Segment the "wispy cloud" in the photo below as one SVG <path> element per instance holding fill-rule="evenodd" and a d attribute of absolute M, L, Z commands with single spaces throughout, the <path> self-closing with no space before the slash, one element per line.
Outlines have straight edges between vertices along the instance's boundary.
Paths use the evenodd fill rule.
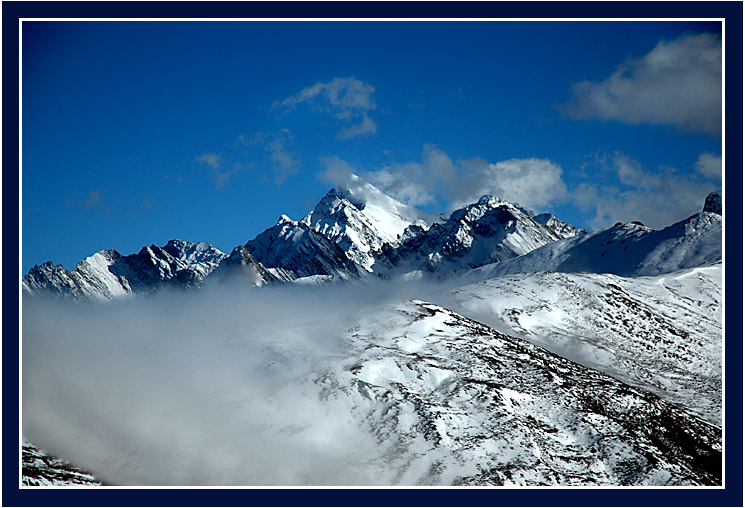
<path fill-rule="evenodd" d="M 609 155 L 598 157 L 591 169 L 603 183 L 582 183 L 571 190 L 571 201 L 591 214 L 590 227 L 606 227 L 615 222 L 627 222 L 638 220 L 650 227 L 660 229 L 702 210 L 705 196 L 714 189 L 711 184 L 701 180 L 694 174 L 685 174 L 669 167 L 661 167 L 653 172 L 645 168 L 642 163 L 623 153 L 617 152 Z M 616 178 L 622 185 L 612 184 Z"/>
<path fill-rule="evenodd" d="M 86 209 L 90 209 L 97 205 L 101 202 L 101 190 L 90 190 L 86 199 L 82 202 L 82 206 L 86 208 Z"/>
<path fill-rule="evenodd" d="M 194 158 L 196 162 L 202 163 L 216 170 L 221 167 L 220 160 L 220 155 L 215 153 L 205 153 L 201 155 Z"/>
<path fill-rule="evenodd" d="M 699 173 L 708 178 L 715 179 L 721 179 L 722 175 L 722 157 L 714 155 L 710 153 L 702 153 L 699 157 L 696 163 L 696 168 L 699 172 Z"/>
<path fill-rule="evenodd" d="M 149 209 L 153 207 L 154 201 L 152 197 L 146 195 L 142 200 L 139 205 L 137 210 L 134 215 L 137 216 L 143 216 Z"/>
<path fill-rule="evenodd" d="M 211 153 L 203 153 L 202 155 L 195 157 L 195 162 L 199 163 L 209 168 L 209 175 L 213 180 L 214 184 L 217 189 L 221 189 L 227 185 L 236 173 L 236 172 L 240 170 L 240 165 L 234 164 L 231 169 L 225 169 L 221 161 L 222 159 L 221 154 Z"/>
<path fill-rule="evenodd" d="M 118 210 L 121 204 L 121 197 L 113 198 L 104 196 L 104 193 L 98 189 L 90 189 L 85 198 L 74 196 L 67 200 L 65 204 L 75 206 L 84 212 L 96 214 L 111 214 Z"/>
<path fill-rule="evenodd" d="M 289 129 L 284 128 L 274 133 L 268 133 L 257 132 L 253 136 L 249 137 L 242 135 L 237 139 L 242 145 L 262 146 L 269 155 L 271 163 L 271 168 L 275 182 L 280 186 L 292 175 L 298 173 L 300 162 L 298 158 L 290 151 L 289 146 L 292 144 L 293 136 Z"/>
<path fill-rule="evenodd" d="M 721 134 L 722 105 L 722 51 L 721 38 L 717 35 L 704 33 L 700 34 L 687 34 L 671 41 L 663 40 L 649 53 L 641 58 L 628 61 L 618 66 L 611 76 L 600 82 L 582 81 L 571 86 L 574 98 L 570 104 L 560 107 L 563 112 L 574 118 L 599 118 L 607 120 L 615 120 L 630 124 L 654 124 L 671 125 L 685 131 L 692 131 L 715 135 Z"/>
<path fill-rule="evenodd" d="M 337 136 L 341 139 L 348 139 L 375 135 L 377 131 L 377 123 L 367 114 L 377 108 L 373 96 L 375 88 L 371 85 L 353 77 L 343 78 L 338 77 L 326 83 L 318 82 L 283 100 L 274 104 L 274 108 L 282 107 L 288 110 L 302 103 L 309 103 L 321 111 L 332 114 L 340 123 L 341 129 Z"/>

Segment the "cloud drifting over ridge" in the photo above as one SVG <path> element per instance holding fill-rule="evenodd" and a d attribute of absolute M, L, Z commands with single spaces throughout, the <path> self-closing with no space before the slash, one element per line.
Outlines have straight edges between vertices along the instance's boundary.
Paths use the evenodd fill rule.
<path fill-rule="evenodd" d="M 350 172 L 354 173 L 371 183 L 387 194 L 409 205 L 443 207 L 451 210 L 476 201 L 486 193 L 529 207 L 545 207 L 565 199 L 567 192 L 562 169 L 559 165 L 547 159 L 532 158 L 514 159 L 491 163 L 481 158 L 461 159 L 455 161 L 446 153 L 432 144 L 424 145 L 421 162 L 411 161 L 403 163 L 394 163 L 375 171 L 358 171 L 346 162 L 336 157 L 325 158 L 320 161 L 324 169 L 317 177 L 342 185 Z"/>
<path fill-rule="evenodd" d="M 717 35 L 704 33 L 700 34 L 687 34 L 671 41 L 662 40 L 652 51 L 643 57 L 623 63 L 604 81 L 596 83 L 588 81 L 579 82 L 572 86 L 573 102 L 559 108 L 574 119 L 599 118 L 607 120 L 615 120 L 630 124 L 653 124 L 672 125 L 682 130 L 721 135 L 722 105 L 722 49 L 721 38 Z"/>
<path fill-rule="evenodd" d="M 375 89 L 372 85 L 352 77 L 344 78 L 337 78 L 325 83 L 319 82 L 273 105 L 274 108 L 282 107 L 288 110 L 302 103 L 312 104 L 324 112 L 332 114 L 342 126 L 338 134 L 338 139 L 348 139 L 375 135 L 377 131 L 377 123 L 369 117 L 369 112 L 377 109 L 373 96 Z"/>
<path fill-rule="evenodd" d="M 585 169 L 581 181 L 566 181 L 562 167 L 557 162 L 541 158 L 515 158 L 491 163 L 479 157 L 454 160 L 445 152 L 433 145 L 424 145 L 421 160 L 390 164 L 373 171 L 361 171 L 338 157 L 327 157 L 320 160 L 323 170 L 315 175 L 321 180 L 344 186 L 351 174 L 356 174 L 389 195 L 411 206 L 427 207 L 429 211 L 447 212 L 477 201 L 483 194 L 490 194 L 539 212 L 552 211 L 556 206 L 572 204 L 588 218 L 575 226 L 605 229 L 616 222 L 639 220 L 651 227 L 660 229 L 700 211 L 707 194 L 721 186 L 721 157 L 706 153 L 701 154 L 693 165 L 697 172 L 681 171 L 665 165 L 650 171 L 640 162 L 621 152 L 597 155 Z"/>

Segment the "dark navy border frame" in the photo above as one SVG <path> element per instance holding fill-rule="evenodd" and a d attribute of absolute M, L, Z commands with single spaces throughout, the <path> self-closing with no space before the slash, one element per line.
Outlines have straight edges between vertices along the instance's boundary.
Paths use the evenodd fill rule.
<path fill-rule="evenodd" d="M 743 5 L 742 1 L 636 1 L 434 2 L 216 2 L 32 1 L 2 1 L 2 86 L 3 236 L 5 248 L 2 259 L 3 284 L 2 399 L 3 409 L 2 506 L 558 506 L 743 506 L 743 392 L 743 325 L 741 316 L 743 289 L 742 212 L 743 140 Z M 726 304 L 729 318 L 726 323 L 726 408 L 725 489 L 696 488 L 520 489 L 88 489 L 20 489 L 18 474 L 18 305 L 19 229 L 18 160 L 18 18 L 86 18 L 141 17 L 176 18 L 287 17 L 353 18 L 358 17 L 392 18 L 396 17 L 549 18 L 725 18 L 726 110 L 726 187 L 732 190 L 725 195 L 726 216 L 732 218 L 725 243 L 726 273 Z"/>

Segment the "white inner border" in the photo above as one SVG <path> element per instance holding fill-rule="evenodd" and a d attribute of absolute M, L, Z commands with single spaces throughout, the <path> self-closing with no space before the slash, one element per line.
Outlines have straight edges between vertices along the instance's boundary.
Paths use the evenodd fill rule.
<path fill-rule="evenodd" d="M 19 247 L 18 280 L 23 279 L 22 264 L 22 29 L 24 21 L 36 21 L 119 22 L 123 21 L 142 22 L 300 22 L 372 22 L 565 22 L 569 21 L 592 22 L 655 22 L 698 21 L 721 22 L 722 36 L 722 229 L 722 324 L 722 486 L 492 486 L 217 486 L 27 486 L 22 484 L 22 447 L 19 446 L 18 478 L 20 489 L 210 489 L 311 489 L 315 490 L 360 489 L 480 489 L 569 489 L 574 490 L 639 489 L 695 489 L 718 490 L 725 489 L 725 468 L 726 464 L 725 427 L 725 295 L 726 265 L 724 257 L 725 237 L 725 131 L 725 18 L 720 18 L 19 18 L 19 169 Z M 19 281 L 19 388 L 19 445 L 23 444 L 22 425 L 22 287 Z"/>

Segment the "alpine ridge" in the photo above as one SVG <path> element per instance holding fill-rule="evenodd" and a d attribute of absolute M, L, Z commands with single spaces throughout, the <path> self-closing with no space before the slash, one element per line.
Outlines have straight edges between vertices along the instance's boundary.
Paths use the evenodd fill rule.
<path fill-rule="evenodd" d="M 592 231 L 546 244 L 522 256 L 475 269 L 469 276 L 473 279 L 484 279 L 507 274 L 532 273 L 543 271 L 608 273 L 624 276 L 637 276 L 661 274 L 687 268 L 709 265 L 722 260 L 722 216 L 706 210 L 658 231 L 653 230 L 638 222 L 624 224 L 618 223 L 609 229 Z M 704 210 L 712 208 L 708 200 Z"/>
<path fill-rule="evenodd" d="M 193 288 L 198 287 L 226 256 L 220 250 L 205 242 L 195 244 L 181 240 L 171 240 L 164 247 L 151 246 L 142 248 L 139 253 L 125 256 L 113 249 L 101 251 L 78 263 L 74 270 L 68 271 L 60 265 L 55 266 L 50 261 L 32 268 L 22 281 L 23 291 L 28 294 L 40 294 L 75 298 L 85 300 L 104 300 L 134 294 L 141 295 L 150 293 L 163 286 Z"/>
<path fill-rule="evenodd" d="M 446 221 L 435 224 L 428 230 L 416 225 L 408 228 L 397 242 L 384 245 L 374 268 L 379 273 L 386 275 L 401 273 L 434 273 L 441 276 L 459 272 L 491 263 L 497 263 L 526 254 L 540 247 L 563 238 L 572 237 L 580 233 L 579 229 L 566 224 L 549 214 L 543 214 L 535 220 L 532 212 L 512 203 L 488 195 L 482 197 L 478 202 L 454 211 Z"/>

